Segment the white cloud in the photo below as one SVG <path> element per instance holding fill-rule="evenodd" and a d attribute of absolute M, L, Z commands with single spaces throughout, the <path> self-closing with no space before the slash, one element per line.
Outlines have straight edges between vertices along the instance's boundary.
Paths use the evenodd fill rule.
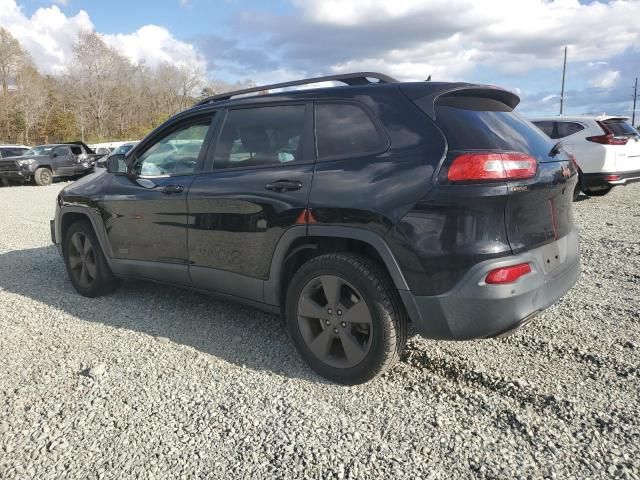
<path fill-rule="evenodd" d="M 193 45 L 177 40 L 166 28 L 153 25 L 147 25 L 130 34 L 102 35 L 106 42 L 135 63 L 144 63 L 153 66 L 161 62 L 166 62 L 176 65 L 194 67 L 204 73 L 207 64 L 202 56 Z"/>
<path fill-rule="evenodd" d="M 616 84 L 620 77 L 620 71 L 608 71 L 589 81 L 589 84 L 592 86 L 605 89 L 610 89 Z"/>
<path fill-rule="evenodd" d="M 14 35 L 33 57 L 40 70 L 47 73 L 61 72 L 68 64 L 72 57 L 73 46 L 79 32 L 94 31 L 94 26 L 87 12 L 80 10 L 75 16 L 67 16 L 56 6 L 38 9 L 31 17 L 25 15 L 14 0 L 0 0 L 0 25 L 7 29 Z M 154 65 L 160 62 L 168 62 L 175 65 L 186 65 L 202 71 L 206 70 L 206 63 L 201 54 L 191 44 L 178 40 L 165 28 L 153 25 L 147 25 L 130 34 L 102 35 L 106 42 L 136 63 L 143 62 L 150 65 Z"/>
<path fill-rule="evenodd" d="M 337 72 L 359 67 L 375 67 L 405 79 L 423 79 L 431 72 L 437 80 L 459 79 L 480 64 L 506 74 L 523 74 L 536 69 L 558 67 L 562 61 L 562 49 L 568 44 L 569 62 L 591 62 L 594 66 L 630 48 L 640 48 L 640 30 L 637 25 L 640 14 L 640 0 L 613 0 L 607 3 L 596 1 L 586 4 L 573 0 L 434 0 L 427 2 L 420 0 L 291 0 L 300 12 L 300 26 L 292 25 L 283 29 L 281 22 L 271 26 L 271 32 L 287 54 L 293 50 L 302 65 L 306 60 L 302 50 L 307 49 L 307 59 L 314 59 L 315 52 Z"/>

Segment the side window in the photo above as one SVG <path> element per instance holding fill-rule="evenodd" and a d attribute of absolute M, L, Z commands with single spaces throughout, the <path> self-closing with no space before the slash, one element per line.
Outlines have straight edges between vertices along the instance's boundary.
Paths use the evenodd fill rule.
<path fill-rule="evenodd" d="M 70 152 L 70 150 L 68 146 L 57 146 L 52 152 L 52 156 L 58 156 L 62 157 L 69 156 Z"/>
<path fill-rule="evenodd" d="M 205 118 L 183 126 L 173 131 L 153 144 L 139 155 L 132 168 L 132 174 L 149 177 L 156 176 L 167 176 L 188 175 L 194 173 L 198 162 L 199 155 L 211 123 L 211 118 Z"/>
<path fill-rule="evenodd" d="M 585 129 L 585 127 L 578 123 L 572 122 L 557 122 L 557 138 L 563 138 L 576 133 L 580 131 Z"/>
<path fill-rule="evenodd" d="M 541 130 L 549 137 L 551 138 L 555 138 L 554 135 L 554 122 L 550 121 L 541 121 L 533 123 Z"/>
<path fill-rule="evenodd" d="M 252 166 L 275 165 L 302 161 L 302 143 L 306 107 L 302 105 L 287 105 L 229 110 L 214 155 L 213 169 L 217 169 Z"/>
<path fill-rule="evenodd" d="M 315 110 L 315 119 L 318 159 L 323 160 L 347 156 L 359 156 L 372 153 L 379 152 L 385 148 L 387 141 L 381 137 L 380 133 L 364 110 L 356 105 L 335 103 L 316 103 Z"/>
<path fill-rule="evenodd" d="M 71 151 L 74 155 L 78 155 L 82 154 L 82 149 L 80 146 L 76 145 L 72 145 L 71 147 Z"/>

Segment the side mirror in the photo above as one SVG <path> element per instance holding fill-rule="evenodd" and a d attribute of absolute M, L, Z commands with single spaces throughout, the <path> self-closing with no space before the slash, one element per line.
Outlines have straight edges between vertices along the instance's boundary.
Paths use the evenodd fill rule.
<path fill-rule="evenodd" d="M 125 155 L 121 154 L 115 154 L 117 155 L 112 155 L 107 158 L 107 172 L 118 174 L 119 173 L 127 173 L 127 166 L 126 162 Z"/>

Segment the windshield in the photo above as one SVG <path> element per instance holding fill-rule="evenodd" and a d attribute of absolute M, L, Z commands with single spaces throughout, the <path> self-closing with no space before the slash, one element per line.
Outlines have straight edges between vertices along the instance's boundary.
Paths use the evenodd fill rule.
<path fill-rule="evenodd" d="M 604 122 L 605 124 L 613 134 L 615 136 L 627 136 L 640 135 L 640 134 L 633 126 L 622 120 L 610 120 Z"/>
<path fill-rule="evenodd" d="M 113 154 L 123 154 L 125 155 L 133 148 L 134 144 L 125 144 L 117 147 L 112 153 Z"/>
<path fill-rule="evenodd" d="M 28 156 L 45 155 L 49 153 L 54 147 L 55 146 L 49 145 L 40 145 L 42 146 L 37 146 L 30 149 L 26 152 L 25 151 L 24 156 Z"/>

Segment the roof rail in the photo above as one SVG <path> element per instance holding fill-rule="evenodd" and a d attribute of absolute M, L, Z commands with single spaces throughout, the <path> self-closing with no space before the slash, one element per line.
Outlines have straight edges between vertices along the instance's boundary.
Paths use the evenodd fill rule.
<path fill-rule="evenodd" d="M 253 87 L 224 93 L 208 97 L 194 104 L 194 107 L 203 105 L 219 101 L 228 100 L 236 96 L 295 86 L 331 81 L 336 81 L 344 83 L 347 85 L 364 85 L 378 83 L 396 83 L 399 81 L 384 74 L 373 72 L 359 72 L 355 73 L 343 74 L 311 78 L 293 81 Z M 372 82 L 368 79 L 377 79 L 379 82 Z"/>

